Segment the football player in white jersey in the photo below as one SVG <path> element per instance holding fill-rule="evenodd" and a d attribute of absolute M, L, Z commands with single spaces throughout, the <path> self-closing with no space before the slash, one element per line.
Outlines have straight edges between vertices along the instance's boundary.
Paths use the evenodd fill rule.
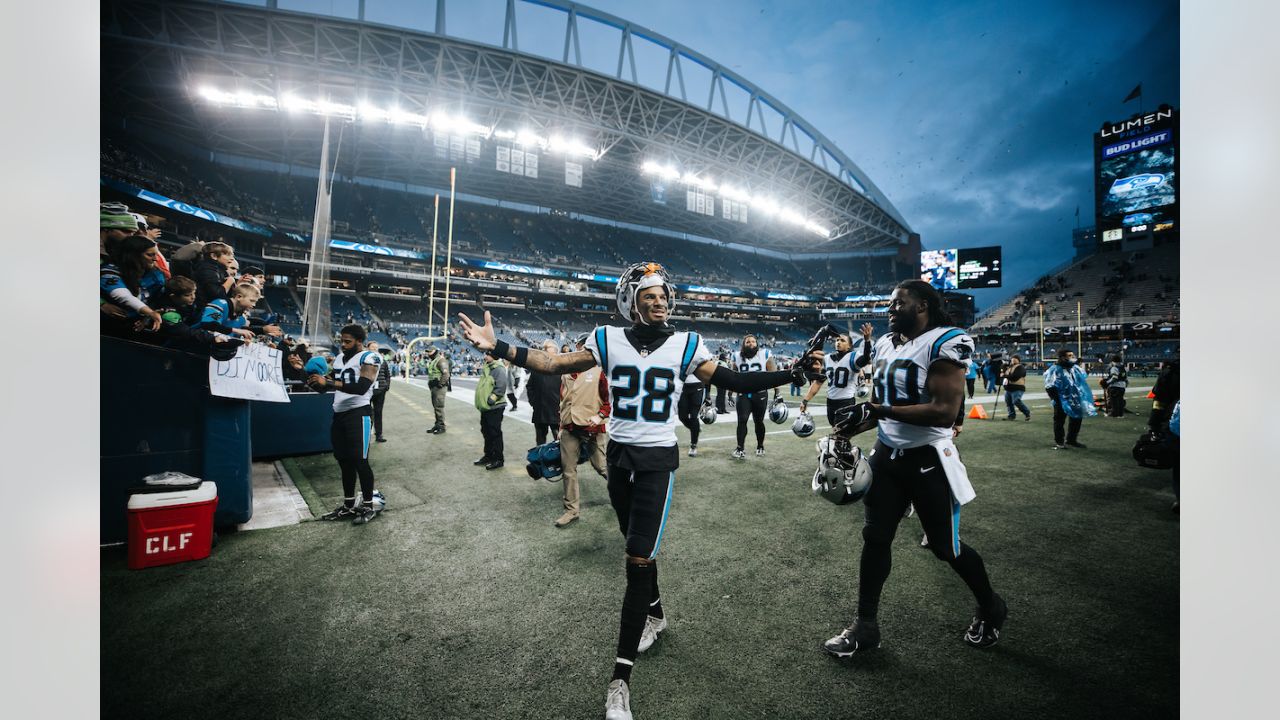
<path fill-rule="evenodd" d="M 870 458 L 873 481 L 863 501 L 865 507 L 864 542 L 860 563 L 857 618 L 849 627 L 823 644 L 824 650 L 839 657 L 879 647 L 878 607 L 882 589 L 891 569 L 891 542 L 908 506 L 913 504 L 934 555 L 951 566 L 974 594 L 979 606 L 963 638 L 968 645 L 982 649 L 998 642 L 1007 614 L 1007 604 L 992 588 L 981 555 L 959 539 L 960 507 L 975 496 L 952 439 L 953 426 L 965 395 L 965 362 L 974 352 L 974 342 L 963 330 L 951 326 L 940 293 L 926 282 L 909 280 L 897 284 L 889 308 L 890 332 L 876 340 L 872 355 L 875 401 L 849 410 L 862 410 L 877 420 L 877 442 Z"/>
<path fill-rule="evenodd" d="M 835 341 L 835 353 L 824 356 L 824 376 L 811 384 L 800 404 L 800 412 L 806 412 L 809 403 L 817 394 L 824 382 L 829 385 L 826 400 L 826 413 L 828 424 L 834 426 L 836 422 L 836 412 L 857 402 L 857 392 L 862 368 L 869 363 L 869 353 L 863 352 L 872 345 L 873 325 L 865 322 L 861 327 L 862 335 L 855 344 L 849 334 L 840 334 Z"/>
<path fill-rule="evenodd" d="M 764 444 L 766 431 L 764 421 L 767 405 L 767 391 L 740 394 L 735 405 L 738 419 L 736 432 L 737 446 L 732 456 L 737 459 L 745 459 L 744 445 L 747 432 L 747 420 L 750 416 L 754 421 L 755 434 L 757 442 L 756 455 L 761 456 L 765 455 Z M 731 359 L 733 369 L 741 373 L 767 371 L 777 371 L 777 366 L 769 349 L 760 347 L 757 337 L 751 333 L 743 337 L 739 350 L 733 352 Z M 778 397 L 779 391 L 775 389 L 774 400 Z"/>
<path fill-rule="evenodd" d="M 742 393 L 765 391 L 791 382 L 792 371 L 740 373 L 718 365 L 697 333 L 675 331 L 667 321 L 674 302 L 674 289 L 664 268 L 655 262 L 632 264 L 618 281 L 616 299 L 620 315 L 633 323 L 630 327 L 600 326 L 591 333 L 583 351 L 550 355 L 534 348 L 512 347 L 496 338 L 488 311 L 481 326 L 459 313 L 461 334 L 474 346 L 534 371 L 552 374 L 580 372 L 599 364 L 609 382 L 613 410 L 608 422 L 608 490 L 625 542 L 626 588 L 623 599 L 616 659 L 606 698 L 606 720 L 631 720 L 629 701 L 631 671 L 638 653 L 650 646 L 667 624 L 660 600 L 655 559 L 667 524 L 679 455 L 676 435 L 677 409 L 686 379 L 696 378 L 702 382 Z M 815 362 L 797 363 L 796 372 L 812 379 Z"/>
<path fill-rule="evenodd" d="M 344 499 L 341 505 L 321 517 L 322 521 L 351 519 L 354 524 L 364 524 L 376 517 L 374 475 L 368 460 L 372 424 L 371 397 L 382 360 L 377 352 L 362 350 L 367 334 L 361 325 L 353 324 L 341 328 L 339 339 L 341 353 L 333 361 L 333 379 L 312 373 L 307 384 L 317 391 L 335 391 L 331 432 L 332 450 L 341 470 Z M 356 507 L 355 484 L 358 475 L 364 500 L 361 507 Z"/>

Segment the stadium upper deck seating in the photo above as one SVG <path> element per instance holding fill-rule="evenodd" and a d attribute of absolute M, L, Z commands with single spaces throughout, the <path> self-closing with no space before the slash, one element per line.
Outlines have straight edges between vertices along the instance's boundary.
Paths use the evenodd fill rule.
<path fill-rule="evenodd" d="M 790 261 L 705 243 L 543 213 L 527 213 L 506 208 L 458 202 L 455 209 L 454 250 L 500 259 L 613 273 L 638 259 L 661 258 L 680 282 L 735 285 L 764 290 L 785 289 L 796 292 L 885 292 L 908 268 L 896 267 L 893 258 Z M 271 224 L 284 229 L 308 231 L 315 204 L 314 179 L 217 164 L 205 158 L 154 149 L 134 136 L 103 136 L 102 173 L 225 214 Z M 430 252 L 431 197 L 349 182 L 339 178 L 334 185 L 332 208 L 335 235 Z M 441 239 L 447 226 L 442 212 Z"/>
<path fill-rule="evenodd" d="M 1077 301 L 1081 309 L 1081 318 L 1088 324 L 1131 322 L 1178 321 L 1180 313 L 1178 245 L 1170 244 L 1149 249 L 1129 252 L 1115 251 L 1099 253 L 1080 260 L 1059 273 L 1043 278 L 1032 287 L 994 309 L 974 324 L 973 331 L 1023 329 L 1035 327 L 1040 322 L 1037 301 L 1044 301 L 1044 323 L 1058 325 L 1076 322 Z"/>

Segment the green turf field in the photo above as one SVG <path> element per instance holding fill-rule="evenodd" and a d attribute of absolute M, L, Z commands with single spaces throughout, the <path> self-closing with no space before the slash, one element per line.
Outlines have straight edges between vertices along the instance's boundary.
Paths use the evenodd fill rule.
<path fill-rule="evenodd" d="M 1167 718 L 1178 716 L 1178 516 L 1170 511 L 1169 472 L 1140 469 L 1128 454 L 1151 405 L 1136 388 L 1128 394 L 1135 416 L 1086 419 L 1080 438 L 1088 450 L 1054 451 L 1047 398 L 1030 396 L 1032 422 L 968 421 L 958 443 L 979 496 L 962 511 L 961 537 L 982 554 L 996 589 L 1011 609 L 1000 645 L 978 652 L 960 641 L 974 605 L 963 583 L 922 547 L 917 519 L 904 520 L 895 545 L 894 568 L 881 603 L 882 651 L 837 662 L 818 647 L 852 617 L 855 600 L 862 506 L 835 507 L 809 493 L 817 435 L 804 441 L 787 432 L 768 435 L 766 457 L 732 460 L 733 415 L 705 428 L 698 458 L 683 457 L 688 431 L 678 428 L 682 454 L 671 518 L 659 553 L 661 592 L 671 625 L 634 668 L 632 708 L 637 720 L 685 718 Z M 371 459 L 389 510 L 368 526 L 320 522 L 222 536 L 209 560 L 132 572 L 120 547 L 103 550 L 101 577 L 102 715 L 141 718 L 599 718 L 612 665 L 624 582 L 621 538 L 602 481 L 583 465 L 584 519 L 562 531 L 551 524 L 560 512 L 560 484 L 527 478 L 522 455 L 533 443 L 532 425 L 506 420 L 507 468 L 489 473 L 470 464 L 482 453 L 476 410 L 451 399 L 448 435 L 429 437 L 429 395 L 399 381 L 385 404 L 389 443 L 375 445 Z M 341 494 L 335 462 L 326 455 L 291 460 L 286 464 L 316 514 L 336 505 Z M 1133 378 L 1132 386 L 1145 388 L 1155 381 Z"/>

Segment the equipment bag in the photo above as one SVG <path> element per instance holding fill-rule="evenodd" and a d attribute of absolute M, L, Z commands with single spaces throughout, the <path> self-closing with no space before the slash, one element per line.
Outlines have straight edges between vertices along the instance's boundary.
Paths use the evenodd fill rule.
<path fill-rule="evenodd" d="M 1177 460 L 1177 451 L 1163 434 L 1152 431 L 1148 431 L 1139 437 L 1132 450 L 1132 454 L 1136 462 L 1143 467 L 1160 470 L 1171 469 Z"/>

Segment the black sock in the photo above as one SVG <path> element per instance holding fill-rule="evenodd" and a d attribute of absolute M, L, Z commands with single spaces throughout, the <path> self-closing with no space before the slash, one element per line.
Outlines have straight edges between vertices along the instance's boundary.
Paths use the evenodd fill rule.
<path fill-rule="evenodd" d="M 651 599 L 648 610 L 648 615 L 660 619 L 664 617 L 664 613 L 662 608 L 658 583 L 658 575 L 656 561 L 651 564 L 652 572 L 651 592 L 650 595 Z"/>
<path fill-rule="evenodd" d="M 878 604 L 883 586 L 889 575 L 892 566 L 891 547 L 889 543 L 873 542 L 865 542 L 861 556 L 857 615 L 859 619 L 876 621 L 878 613 Z"/>
<path fill-rule="evenodd" d="M 979 605 L 986 610 L 992 607 L 994 593 L 981 556 L 974 550 L 962 542 L 959 556 L 948 562 L 966 584 L 974 595 Z"/>
<path fill-rule="evenodd" d="M 621 614 L 619 637 L 613 679 L 621 679 L 629 683 L 632 666 L 638 653 L 638 648 L 649 607 L 653 568 L 652 565 L 642 565 L 626 562 L 626 575 L 627 581 Z"/>

